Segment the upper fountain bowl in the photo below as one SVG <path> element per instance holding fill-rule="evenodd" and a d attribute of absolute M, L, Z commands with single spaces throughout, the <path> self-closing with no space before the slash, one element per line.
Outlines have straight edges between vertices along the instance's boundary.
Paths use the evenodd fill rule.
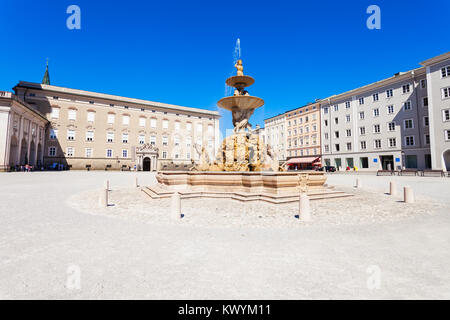
<path fill-rule="evenodd" d="M 231 97 L 227 97 L 223 98 L 217 102 L 218 106 L 224 109 L 226 109 L 232 111 L 238 109 L 255 109 L 264 105 L 264 100 L 258 97 L 250 96 L 229 96 Z"/>
<path fill-rule="evenodd" d="M 233 76 L 227 79 L 226 82 L 227 85 L 232 87 L 239 88 L 244 88 L 250 86 L 255 82 L 254 78 L 253 78 L 250 76 L 242 75 L 244 76 Z"/>

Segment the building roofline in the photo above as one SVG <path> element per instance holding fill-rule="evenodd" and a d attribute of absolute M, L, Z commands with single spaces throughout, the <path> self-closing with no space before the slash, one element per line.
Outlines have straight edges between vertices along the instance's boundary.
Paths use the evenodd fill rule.
<path fill-rule="evenodd" d="M 82 90 L 50 85 L 36 83 L 23 81 L 19 81 L 19 82 L 13 89 L 15 90 L 20 87 L 33 89 L 44 90 L 61 93 L 78 95 L 79 96 L 88 97 L 106 100 L 118 101 L 128 103 L 138 104 L 172 110 L 182 111 L 189 112 L 193 112 L 213 116 L 220 117 L 219 112 L 205 109 L 188 107 L 169 104 L 140 99 L 119 96 Z"/>
<path fill-rule="evenodd" d="M 283 113 L 278 114 L 269 118 L 264 119 L 264 122 L 278 117 L 281 116 L 285 116 L 285 115 L 284 111 Z"/>
<path fill-rule="evenodd" d="M 420 62 L 420 65 L 424 66 L 424 67 L 441 62 L 445 60 L 450 59 L 450 52 L 445 52 L 447 53 L 442 54 L 426 60 L 422 62 Z"/>
<path fill-rule="evenodd" d="M 426 73 L 425 67 L 420 67 L 415 69 L 404 72 L 402 72 L 388 78 L 374 82 L 364 86 L 360 87 L 344 92 L 340 94 L 330 96 L 321 100 L 321 102 L 326 102 L 329 100 L 335 100 L 344 98 L 349 96 L 353 96 L 359 94 L 394 83 L 400 80 L 404 80 L 410 78 L 414 76 L 421 75 Z"/>
<path fill-rule="evenodd" d="M 290 112 L 298 110 L 304 108 L 311 106 L 313 106 L 319 104 L 323 100 L 321 99 L 317 99 L 316 101 L 299 107 L 285 111 L 285 115 L 286 114 Z"/>
<path fill-rule="evenodd" d="M 8 91 L 0 91 L 4 94 L 0 95 L 0 99 L 11 100 L 12 102 L 16 102 L 21 105 L 27 109 L 32 113 L 33 113 L 44 120 L 48 123 L 49 121 L 44 114 L 35 109 L 24 101 L 22 100 L 13 93 Z"/>

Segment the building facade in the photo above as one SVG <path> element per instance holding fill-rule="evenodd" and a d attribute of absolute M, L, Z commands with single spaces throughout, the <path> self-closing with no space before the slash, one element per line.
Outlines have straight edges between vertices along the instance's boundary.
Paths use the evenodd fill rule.
<path fill-rule="evenodd" d="M 219 112 L 202 109 L 185 107 L 143 100 L 29 82 L 19 82 L 14 88 L 18 100 L 22 101 L 43 116 L 48 125 L 43 138 L 42 163 L 45 167 L 59 165 L 74 169 L 127 169 L 136 167 L 137 170 L 158 170 L 158 162 L 184 162 L 189 163 L 199 158 L 195 144 L 205 148 L 213 159 L 219 146 Z"/>
<path fill-rule="evenodd" d="M 450 52 L 422 62 L 421 64 L 426 70 L 426 76 L 428 103 L 430 134 L 431 160 L 433 169 L 450 171 Z"/>
<path fill-rule="evenodd" d="M 279 126 L 284 120 L 286 131 L 286 158 L 322 156 L 322 164 L 335 166 L 340 169 L 355 168 L 364 170 L 397 169 L 411 168 L 422 169 L 450 170 L 450 52 L 421 62 L 422 67 L 405 72 L 397 73 L 392 77 L 346 92 L 318 100 L 314 103 L 265 120 L 267 141 L 275 149 L 280 148 L 284 143 L 270 140 L 270 127 L 276 118 Z M 308 116 L 309 126 L 305 126 L 305 115 L 314 111 L 319 113 L 314 119 L 320 119 L 316 126 L 311 122 L 312 116 Z M 320 132 L 316 138 L 313 133 L 315 128 Z"/>
<path fill-rule="evenodd" d="M 264 120 L 265 126 L 265 143 L 270 146 L 273 151 L 277 154 L 279 160 L 286 160 L 286 114 L 281 114 Z"/>
<path fill-rule="evenodd" d="M 258 135 L 258 138 L 264 143 L 262 144 L 266 144 L 265 128 L 261 127 L 258 125 L 256 125 L 255 128 L 252 129 L 252 133 L 256 135 Z"/>
<path fill-rule="evenodd" d="M 0 171 L 7 171 L 14 169 L 18 166 L 27 164 L 40 166 L 44 161 L 44 153 L 45 133 L 49 123 L 45 116 L 22 101 L 11 92 L 0 91 Z"/>
<path fill-rule="evenodd" d="M 320 157 L 321 153 L 321 142 L 320 127 L 321 123 L 320 118 L 320 101 L 316 101 L 316 102 L 308 104 L 299 108 L 291 110 L 286 112 L 287 142 L 287 159 L 302 157 Z"/>
<path fill-rule="evenodd" d="M 411 71 L 397 74 L 390 78 L 322 100 L 321 106 L 322 120 L 322 146 L 323 162 L 327 165 L 335 166 L 340 169 L 352 168 L 376 170 L 383 169 L 389 170 L 407 168 L 431 169 L 430 141 L 426 77 L 424 68 L 420 68 Z"/>

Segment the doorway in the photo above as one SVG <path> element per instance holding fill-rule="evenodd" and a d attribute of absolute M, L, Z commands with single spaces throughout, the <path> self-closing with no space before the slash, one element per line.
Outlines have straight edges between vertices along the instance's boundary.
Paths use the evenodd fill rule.
<path fill-rule="evenodd" d="M 418 168 L 417 157 L 417 155 L 407 155 L 406 158 L 406 168 L 411 168 L 415 169 Z"/>
<path fill-rule="evenodd" d="M 431 169 L 432 167 L 431 154 L 425 154 L 425 169 Z"/>
<path fill-rule="evenodd" d="M 145 157 L 143 160 L 143 171 L 150 171 L 151 169 L 151 161 L 149 157 Z"/>
<path fill-rule="evenodd" d="M 368 157 L 361 157 L 360 160 L 360 167 L 363 168 L 369 168 L 369 164 Z"/>
<path fill-rule="evenodd" d="M 394 161 L 393 156 L 380 156 L 381 163 L 383 170 L 394 170 Z"/>
<path fill-rule="evenodd" d="M 342 166 L 341 162 L 341 158 L 335 158 L 335 162 L 336 170 L 340 170 L 341 164 Z"/>

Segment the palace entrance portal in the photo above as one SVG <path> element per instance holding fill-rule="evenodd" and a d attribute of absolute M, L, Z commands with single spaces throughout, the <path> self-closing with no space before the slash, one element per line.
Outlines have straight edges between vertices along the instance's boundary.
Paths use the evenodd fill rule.
<path fill-rule="evenodd" d="M 154 145 L 147 143 L 136 147 L 136 162 L 137 168 L 138 170 L 149 171 L 157 171 L 158 149 Z"/>

